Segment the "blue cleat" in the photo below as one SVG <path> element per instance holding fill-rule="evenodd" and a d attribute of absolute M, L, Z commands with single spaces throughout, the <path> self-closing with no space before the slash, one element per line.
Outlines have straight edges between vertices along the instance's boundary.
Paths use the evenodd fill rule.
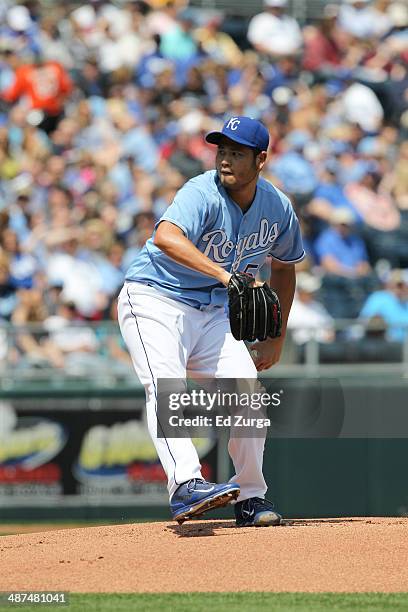
<path fill-rule="evenodd" d="M 279 513 L 275 511 L 273 503 L 267 500 L 258 497 L 255 497 L 236 503 L 234 507 L 237 527 L 243 527 L 254 526 L 258 527 L 265 526 L 275 526 L 281 524 L 282 517 Z"/>
<path fill-rule="evenodd" d="M 210 510 L 227 505 L 238 497 L 241 489 L 237 483 L 229 483 L 219 484 L 211 483 L 199 478 L 195 478 L 179 486 L 171 498 L 170 505 L 173 519 L 180 524 L 187 520 L 198 517 Z"/>

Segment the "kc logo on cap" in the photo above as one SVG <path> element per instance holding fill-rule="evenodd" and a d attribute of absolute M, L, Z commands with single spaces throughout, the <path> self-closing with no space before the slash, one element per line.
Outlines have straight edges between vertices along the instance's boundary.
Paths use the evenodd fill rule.
<path fill-rule="evenodd" d="M 206 135 L 206 141 L 212 144 L 218 144 L 223 137 L 226 137 L 233 141 L 261 151 L 267 151 L 269 144 L 269 133 L 266 127 L 260 121 L 244 116 L 235 116 L 228 119 L 225 123 L 221 131 L 213 131 Z"/>
<path fill-rule="evenodd" d="M 238 127 L 240 123 L 240 119 L 236 117 L 231 117 L 233 118 L 230 118 L 225 127 L 227 128 L 225 129 L 237 130 Z"/>

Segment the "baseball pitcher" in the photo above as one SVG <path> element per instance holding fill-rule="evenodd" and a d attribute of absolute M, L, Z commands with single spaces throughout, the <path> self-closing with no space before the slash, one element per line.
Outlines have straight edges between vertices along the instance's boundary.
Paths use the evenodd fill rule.
<path fill-rule="evenodd" d="M 287 320 L 295 291 L 295 264 L 303 259 L 304 253 L 298 221 L 289 199 L 269 182 L 259 177 L 268 157 L 269 134 L 262 122 L 243 116 L 229 118 L 221 130 L 207 134 L 206 141 L 217 146 L 216 168 L 189 180 L 177 193 L 172 203 L 157 224 L 153 234 L 128 270 L 124 286 L 119 297 L 119 323 L 137 374 L 145 389 L 147 415 L 149 430 L 167 477 L 172 517 L 180 523 L 233 501 L 237 526 L 263 526 L 279 524 L 282 517 L 265 497 L 266 487 L 262 469 L 265 437 L 230 438 L 228 448 L 236 472 L 228 483 L 217 484 L 204 481 L 197 452 L 191 439 L 158 437 L 157 402 L 157 380 L 161 378 L 184 379 L 188 376 L 203 378 L 233 378 L 256 379 L 258 371 L 268 369 L 279 360 L 285 336 Z M 272 258 L 270 286 L 253 280 L 268 255 Z M 251 357 L 244 340 L 254 342 Z"/>

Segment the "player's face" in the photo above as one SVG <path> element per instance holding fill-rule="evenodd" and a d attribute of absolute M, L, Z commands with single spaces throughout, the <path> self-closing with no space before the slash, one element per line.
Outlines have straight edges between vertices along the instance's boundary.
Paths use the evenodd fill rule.
<path fill-rule="evenodd" d="M 216 158 L 216 167 L 218 175 L 223 186 L 230 190 L 239 190 L 245 188 L 252 182 L 256 182 L 259 172 L 262 168 L 265 162 L 266 154 L 262 152 L 256 157 L 253 149 L 235 142 L 227 138 L 223 138 L 219 143 Z"/>

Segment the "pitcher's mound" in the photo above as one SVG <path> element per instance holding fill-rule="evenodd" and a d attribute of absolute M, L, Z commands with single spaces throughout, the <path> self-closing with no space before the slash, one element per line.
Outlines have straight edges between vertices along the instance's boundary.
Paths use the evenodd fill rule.
<path fill-rule="evenodd" d="M 170 522 L 136 524 L 64 530 L 0 537 L 0 565 L 1 587 L 3 591 L 146 592 L 241 591 L 361 592 L 365 591 L 386 592 L 408 591 L 408 518 L 349 518 L 351 519 L 299 520 L 287 521 L 283 526 L 263 528 L 236 528 L 232 521 L 197 521 L 179 526 Z"/>

